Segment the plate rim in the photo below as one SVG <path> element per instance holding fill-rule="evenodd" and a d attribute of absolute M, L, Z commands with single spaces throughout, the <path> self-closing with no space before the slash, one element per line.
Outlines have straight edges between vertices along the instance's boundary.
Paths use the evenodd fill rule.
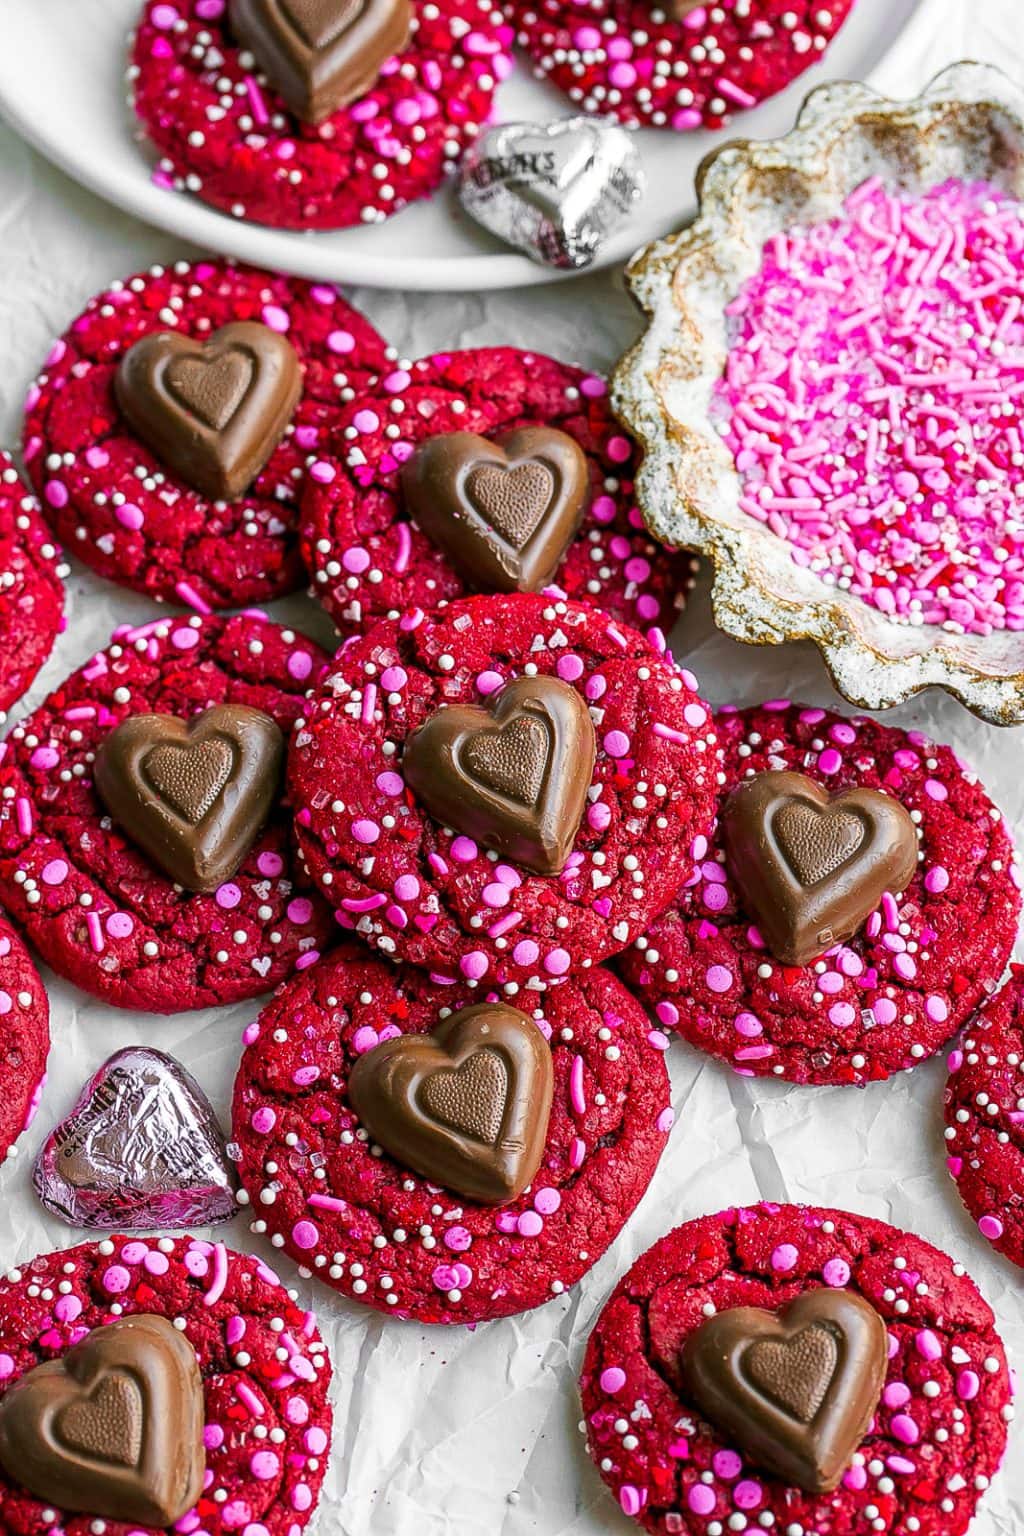
<path fill-rule="evenodd" d="M 76 183 L 103 201 L 161 231 L 203 249 L 302 278 L 404 292 L 449 292 L 514 290 L 562 282 L 622 266 L 636 252 L 686 223 L 696 209 L 695 190 L 683 209 L 661 218 L 653 217 L 611 239 L 595 261 L 583 270 L 559 270 L 535 262 L 521 254 L 502 250 L 430 259 L 422 270 L 407 257 L 328 251 L 315 238 L 321 232 L 281 230 L 246 221 L 239 221 L 189 195 L 157 187 L 148 176 L 140 179 L 106 179 L 87 155 L 76 156 L 73 145 L 47 136 L 39 120 L 9 87 L 17 69 L 5 69 L 0 56 L 0 115 L 27 144 Z M 913 7 L 899 31 L 865 77 L 865 84 L 899 52 L 907 48 L 935 0 L 912 0 Z M 716 141 L 715 150 L 743 133 L 741 124 L 738 134 L 731 131 Z M 636 130 L 639 138 L 661 134 L 658 129 Z M 580 115 L 568 109 L 561 116 Z M 8 57 L 17 59 L 15 47 Z"/>

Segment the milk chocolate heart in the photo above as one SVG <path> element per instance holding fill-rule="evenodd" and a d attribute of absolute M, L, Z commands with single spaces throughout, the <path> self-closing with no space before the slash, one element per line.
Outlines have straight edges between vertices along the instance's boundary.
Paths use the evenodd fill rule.
<path fill-rule="evenodd" d="M 247 706 L 228 704 L 213 707 L 189 722 L 163 713 L 131 716 L 107 736 L 98 750 L 94 766 L 95 787 L 107 808 L 132 840 L 175 882 L 192 891 L 213 891 L 236 872 L 262 828 L 276 796 L 283 766 L 284 742 L 280 729 L 267 714 Z"/>
<path fill-rule="evenodd" d="M 406 780 L 435 819 L 539 874 L 558 874 L 566 862 L 582 817 L 596 756 L 594 728 L 586 704 L 575 689 L 555 678 L 540 676 L 516 678 L 493 696 L 486 708 L 451 705 L 430 716 L 406 741 L 403 766 Z"/>
<path fill-rule="evenodd" d="M 412 18 L 410 0 L 230 0 L 229 17 L 238 40 L 250 49 L 269 80 L 296 116 L 314 126 L 366 93 L 376 81 L 386 60 L 406 47 Z"/>
<path fill-rule="evenodd" d="M 249 321 L 227 324 L 204 343 L 175 332 L 156 332 L 135 343 L 122 358 L 114 383 L 121 412 L 138 435 L 182 479 L 215 501 L 240 498 L 260 472 L 285 433 L 301 394 L 302 378 L 298 357 L 286 337 L 264 325 Z"/>
<path fill-rule="evenodd" d="M 465 1008 L 446 1019 L 429 1035 L 400 1036 L 384 1042 L 358 1058 L 349 1078 L 349 1094 L 353 1107 L 370 1135 L 400 1164 L 472 1200 L 495 1205 L 514 1199 L 533 1180 L 543 1156 L 553 1090 L 551 1050 L 534 1020 L 503 1004 L 487 1003 Z"/>
<path fill-rule="evenodd" d="M 764 772 L 738 786 L 727 798 L 721 818 L 728 869 L 749 915 L 755 920 L 771 952 L 786 965 L 804 965 L 855 934 L 886 892 L 903 893 L 917 866 L 918 837 L 910 815 L 895 798 L 874 789 L 851 789 L 831 797 L 817 782 L 793 771 Z"/>
<path fill-rule="evenodd" d="M 420 528 L 445 551 L 471 588 L 484 591 L 539 591 L 552 581 L 584 514 L 590 490 L 588 460 L 577 442 L 565 433 L 542 425 L 520 428 L 492 441 L 468 432 L 442 434 L 424 441 L 403 467 L 402 480 L 407 509 Z"/>
<path fill-rule="evenodd" d="M 92 1332 L 59 1360 L 49 1361 L 25 1373 L 0 1399 L 0 1464 L 14 1482 L 58 1509 L 157 1528 L 170 1527 L 192 1509 L 201 1495 L 205 1468 L 203 1388 L 195 1351 L 180 1332 L 164 1317 L 143 1314 L 121 1318 Z"/>
<path fill-rule="evenodd" d="M 887 1332 L 881 1316 L 861 1297 L 845 1290 L 819 1289 L 803 1295 L 776 1314 L 748 1306 L 720 1312 L 699 1326 L 682 1347 L 682 1370 L 687 1387 L 705 1417 L 729 1435 L 755 1464 L 806 1491 L 820 1493 L 835 1489 L 862 1440 L 878 1404 L 887 1368 Z"/>

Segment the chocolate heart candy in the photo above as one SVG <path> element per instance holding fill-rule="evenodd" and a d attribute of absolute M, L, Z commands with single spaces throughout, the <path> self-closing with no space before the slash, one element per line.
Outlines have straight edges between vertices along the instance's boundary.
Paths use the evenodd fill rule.
<path fill-rule="evenodd" d="M 118 1231 L 189 1226 L 226 1220 L 235 1213 L 233 1182 L 223 1137 L 211 1105 L 196 1081 L 171 1057 L 150 1048 L 132 1047 L 119 1051 L 103 1064 L 83 1089 L 70 1115 L 50 1134 L 35 1164 L 34 1181 L 40 1200 L 49 1211 L 77 1225 Z"/>
<path fill-rule="evenodd" d="M 756 1465 L 807 1491 L 818 1493 L 834 1490 L 862 1440 L 879 1401 L 887 1366 L 887 1330 L 878 1312 L 860 1296 L 844 1290 L 819 1289 L 803 1295 L 776 1314 L 751 1307 L 724 1310 L 700 1325 L 684 1344 L 681 1363 L 687 1387 L 706 1418 L 730 1436 Z"/>
<path fill-rule="evenodd" d="M 582 817 L 596 756 L 594 728 L 585 702 L 575 689 L 555 678 L 540 676 L 514 679 L 493 696 L 486 708 L 451 705 L 430 716 L 406 741 L 403 766 L 406 780 L 435 819 L 540 874 L 558 874 L 566 862 Z"/>
<path fill-rule="evenodd" d="M 386 60 L 406 47 L 412 16 L 409 0 L 230 0 L 230 22 L 240 42 L 249 48 L 270 81 L 296 116 L 306 122 L 316 125 L 370 90 Z"/>
<path fill-rule="evenodd" d="M 59 1360 L 49 1361 L 27 1372 L 0 1398 L 0 1464 L 11 1479 L 54 1508 L 165 1529 L 181 1518 L 198 1502 L 204 1480 L 204 1394 L 195 1352 L 183 1335 L 164 1317 L 144 1314 L 126 1317 L 93 1331 Z"/>
<path fill-rule="evenodd" d="M 359 1057 L 350 1075 L 349 1094 L 353 1107 L 370 1135 L 400 1164 L 466 1197 L 484 1204 L 501 1204 L 515 1198 L 534 1178 L 543 1156 L 553 1090 L 551 1050 L 535 1021 L 503 1004 L 486 1003 L 463 1009 L 443 1021 L 431 1034 L 394 1037 Z"/>
<path fill-rule="evenodd" d="M 283 764 L 284 742 L 280 729 L 268 715 L 245 705 L 217 705 L 188 722 L 166 714 L 142 714 L 128 718 L 104 739 L 95 757 L 94 776 L 97 792 L 121 827 L 173 881 L 192 891 L 213 891 L 237 871 L 261 830 L 277 794 Z"/>
<path fill-rule="evenodd" d="M 286 337 L 257 322 L 227 324 L 204 343 L 174 332 L 157 332 L 141 339 L 122 358 L 114 383 L 121 412 L 142 440 L 183 480 L 214 500 L 234 500 L 244 493 L 266 464 L 290 422 L 302 390 L 302 376 L 297 354 Z"/>
<path fill-rule="evenodd" d="M 493 441 L 468 432 L 443 434 L 423 442 L 403 468 L 402 480 L 407 508 L 416 522 L 447 554 L 471 587 L 485 591 L 539 591 L 551 582 L 580 524 L 589 496 L 589 465 L 584 452 L 573 438 L 556 429 L 538 426 L 517 429 Z"/>
<path fill-rule="evenodd" d="M 792 771 L 765 772 L 738 786 L 726 800 L 722 816 L 723 834 L 729 872 L 750 916 L 754 918 L 772 954 L 788 965 L 803 965 L 855 934 L 886 892 L 901 893 L 910 882 L 917 865 L 918 837 L 909 813 L 892 796 L 870 789 L 850 789 L 832 797 L 814 780 Z"/>

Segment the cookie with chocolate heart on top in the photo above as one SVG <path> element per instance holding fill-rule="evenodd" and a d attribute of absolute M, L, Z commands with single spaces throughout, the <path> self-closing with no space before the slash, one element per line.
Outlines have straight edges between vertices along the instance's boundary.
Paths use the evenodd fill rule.
<path fill-rule="evenodd" d="M 502 988 L 509 999 L 559 983 L 622 949 L 673 899 L 712 828 L 718 753 L 708 709 L 698 696 L 694 677 L 629 628 L 590 606 L 519 593 L 461 599 L 427 614 L 418 609 L 379 623 L 343 647 L 314 695 L 291 742 L 287 771 L 298 840 L 308 871 L 330 901 L 340 922 L 387 956 L 421 965 L 442 978 Z"/>
<path fill-rule="evenodd" d="M 661 1023 L 746 1075 L 775 1075 L 798 1083 L 864 1083 L 913 1066 L 938 1051 L 997 985 L 1010 955 L 1021 905 L 1012 841 L 1001 817 L 975 776 L 948 747 L 872 720 L 779 701 L 744 710 L 723 709 L 715 718 L 724 758 L 718 828 L 698 856 L 697 877 L 681 890 L 675 903 L 619 960 L 622 974 Z"/>
<path fill-rule="evenodd" d="M 619 1232 L 646 1190 L 672 1125 L 663 1033 L 651 1027 L 641 1007 L 605 967 L 585 970 L 544 996 L 524 991 L 511 1001 L 498 990 L 473 988 L 465 978 L 448 985 L 411 966 L 394 966 L 350 939 L 283 989 L 243 1033 L 244 1048 L 234 1091 L 233 1130 L 256 1237 L 266 1236 L 325 1284 L 388 1315 L 431 1323 L 473 1323 L 521 1312 L 562 1294 L 594 1264 Z"/>
<path fill-rule="evenodd" d="M 194 1529 L 220 1536 L 254 1525 L 269 1536 L 298 1536 L 315 1512 L 328 1462 L 332 1423 L 329 1395 L 331 1367 L 313 1312 L 301 1309 L 264 1261 L 191 1237 L 116 1238 L 35 1257 L 0 1279 L 0 1523 L 5 1529 L 150 1532 Z"/>
<path fill-rule="evenodd" d="M 313 575 L 313 590 L 343 633 L 363 629 L 377 619 L 409 606 L 432 608 L 442 601 L 475 592 L 555 590 L 574 600 L 586 600 L 641 629 L 669 631 L 693 583 L 695 565 L 690 553 L 665 551 L 645 533 L 633 493 L 638 453 L 612 415 L 603 378 L 542 354 L 508 346 L 439 353 L 385 373 L 379 386 L 345 408 L 308 458 L 301 519 L 302 552 Z"/>
<path fill-rule="evenodd" d="M 283 792 L 284 739 L 304 707 L 305 692 L 328 662 L 314 642 L 250 613 L 228 618 L 184 616 L 117 631 L 111 644 L 68 678 L 8 736 L 0 773 L 0 892 L 6 906 L 54 971 L 113 1005 L 169 1013 L 257 996 L 315 958 L 333 926 L 330 911 L 302 873 Z"/>
<path fill-rule="evenodd" d="M 580 8 L 564 0 L 506 0 L 506 11 L 516 30 L 516 41 L 530 59 L 535 74 L 557 86 L 584 112 L 613 117 L 630 127 L 649 126 L 683 132 L 721 128 L 780 91 L 818 61 L 851 12 L 855 0 L 766 0 L 622 0 Z"/>
<path fill-rule="evenodd" d="M 286 229 L 331 229 L 382 222 L 412 202 L 435 193 L 450 166 L 490 116 L 496 87 L 510 70 L 509 30 L 498 7 L 471 0 L 214 0 L 180 0 L 174 5 L 145 0 L 131 49 L 127 87 L 143 132 L 160 156 L 154 178 L 158 186 L 190 194 L 240 219 Z"/>
<path fill-rule="evenodd" d="M 580 1380 L 587 1449 L 623 1511 L 654 1536 L 698 1536 L 735 1531 L 868 1533 L 883 1528 L 900 1536 L 964 1536 L 1003 1455 L 1013 1408 L 1009 1370 L 993 1313 L 961 1266 L 922 1239 L 876 1220 L 830 1209 L 767 1203 L 706 1216 L 676 1227 L 641 1256 L 612 1292 L 589 1339 Z"/>
<path fill-rule="evenodd" d="M 330 285 L 309 283 L 218 259 L 175 263 L 117 281 L 95 297 L 51 349 L 25 403 L 24 460 L 44 514 L 65 545 L 99 575 L 158 599 L 203 612 L 261 602 L 295 590 L 305 579 L 297 544 L 298 508 L 304 459 L 325 440 L 326 424 L 344 403 L 387 367 L 388 348 L 369 322 Z"/>

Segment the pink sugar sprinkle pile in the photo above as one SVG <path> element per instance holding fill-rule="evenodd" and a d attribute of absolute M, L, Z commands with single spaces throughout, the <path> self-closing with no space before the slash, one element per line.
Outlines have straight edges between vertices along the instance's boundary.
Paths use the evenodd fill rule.
<path fill-rule="evenodd" d="M 898 195 L 873 178 L 851 193 L 839 218 L 777 236 L 766 246 L 760 268 L 729 306 L 730 348 L 724 375 L 716 386 L 714 411 L 743 481 L 743 510 L 790 543 L 794 560 L 838 588 L 855 594 L 900 623 L 984 636 L 997 629 L 1024 630 L 1024 208 L 990 184 L 950 181 L 915 199 Z"/>

